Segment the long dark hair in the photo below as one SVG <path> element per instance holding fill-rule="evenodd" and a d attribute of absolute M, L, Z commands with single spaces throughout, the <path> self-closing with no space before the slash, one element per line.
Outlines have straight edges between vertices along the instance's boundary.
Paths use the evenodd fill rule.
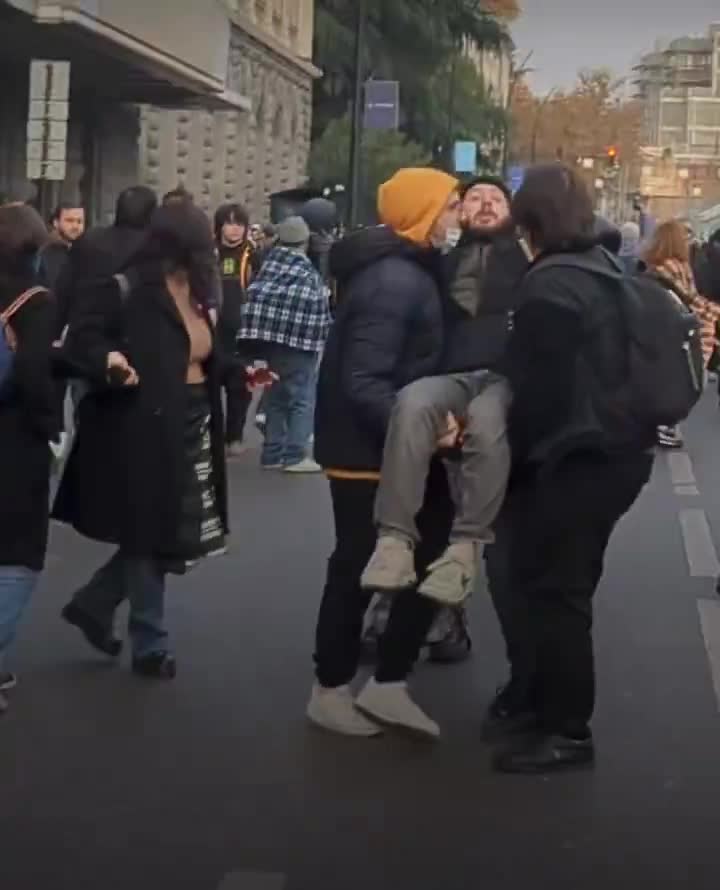
<path fill-rule="evenodd" d="M 516 225 L 528 234 L 534 248 L 542 252 L 552 252 L 587 249 L 597 243 L 594 227 L 595 220 L 592 200 L 584 182 L 573 169 L 565 165 L 557 163 L 533 167 L 527 173 L 523 184 L 514 197 L 512 205 L 512 214 Z"/>
<path fill-rule="evenodd" d="M 198 302 L 206 307 L 211 301 L 214 283 L 217 273 L 214 237 L 208 217 L 197 207 L 188 203 L 177 203 L 158 208 L 153 215 L 145 242 L 134 262 L 151 263 L 165 276 L 181 269 L 187 272 L 193 295 Z"/>
<path fill-rule="evenodd" d="M 47 229 L 40 215 L 30 206 L 23 204 L 8 204 L 0 207 L 0 298 L 4 301 L 11 299 L 33 282 L 35 275 L 35 264 L 38 253 L 49 239 Z"/>

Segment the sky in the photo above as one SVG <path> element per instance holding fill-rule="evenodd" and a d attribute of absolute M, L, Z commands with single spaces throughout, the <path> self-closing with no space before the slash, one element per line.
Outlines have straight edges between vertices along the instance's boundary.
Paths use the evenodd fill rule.
<path fill-rule="evenodd" d="M 518 57 L 521 62 L 527 53 L 533 50 L 530 66 L 536 69 L 531 78 L 532 87 L 540 93 L 573 85 L 577 71 L 584 67 L 609 67 L 618 77 L 627 74 L 640 55 L 653 49 L 656 39 L 703 34 L 711 22 L 720 22 L 720 0 L 519 0 L 524 12 L 513 27 L 513 35 L 518 48 Z"/>

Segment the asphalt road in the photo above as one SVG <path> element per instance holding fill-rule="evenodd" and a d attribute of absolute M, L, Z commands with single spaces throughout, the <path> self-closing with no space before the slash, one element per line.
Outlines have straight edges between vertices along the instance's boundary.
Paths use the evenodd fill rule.
<path fill-rule="evenodd" d="M 714 595 L 714 540 L 720 540 L 720 494 L 717 446 L 720 418 L 710 396 L 688 425 L 688 457 L 660 458 L 652 485 L 616 535 L 598 602 L 597 625 L 600 695 L 595 727 L 600 760 L 594 773 L 545 778 L 499 777 L 490 772 L 490 752 L 478 739 L 482 712 L 503 674 L 501 642 L 485 596 L 473 600 L 475 656 L 467 665 L 448 668 L 421 666 L 416 677 L 416 696 L 443 725 L 444 739 L 437 747 L 395 738 L 359 742 L 326 736 L 306 726 L 303 713 L 311 681 L 311 634 L 332 533 L 325 480 L 260 474 L 251 455 L 232 470 L 235 529 L 232 554 L 172 583 L 169 618 L 181 670 L 175 684 L 151 685 L 94 657 L 57 618 L 60 607 L 101 558 L 103 551 L 62 529 L 54 531 L 48 569 L 15 654 L 22 681 L 0 726 L 0 889 L 5 890 L 373 890 L 514 890 L 531 885 L 556 890 L 623 890 L 629 888 L 716 890 L 720 883 L 720 717 L 710 661 L 720 679 L 720 600 Z"/>

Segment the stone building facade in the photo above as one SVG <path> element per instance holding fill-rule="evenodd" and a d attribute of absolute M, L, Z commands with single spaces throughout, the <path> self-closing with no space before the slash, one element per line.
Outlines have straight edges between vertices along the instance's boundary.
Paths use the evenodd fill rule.
<path fill-rule="evenodd" d="M 198 204 L 209 211 L 224 201 L 238 200 L 247 206 L 254 221 L 268 218 L 270 194 L 304 183 L 310 144 L 313 78 L 320 73 L 311 65 L 313 0 L 227 0 L 232 24 L 227 85 L 236 93 L 251 98 L 250 111 L 212 111 L 204 109 L 169 110 L 145 105 L 140 114 L 140 168 L 142 181 L 162 193 L 180 184 L 193 193 Z"/>
<path fill-rule="evenodd" d="M 127 0 L 0 0 L 0 31 L 6 39 L 0 65 L 2 82 L 15 84 L 13 90 L 0 91 L 0 192 L 22 199 L 36 199 L 45 211 L 58 199 L 82 202 L 94 223 L 110 222 L 119 190 L 142 181 L 163 193 L 181 184 L 194 194 L 198 204 L 209 211 L 228 199 L 246 203 L 254 219 L 266 219 L 270 193 L 304 183 L 310 139 L 313 79 L 321 73 L 311 64 L 314 0 L 173 0 L 172 4 Z M 32 58 L 68 60 L 71 64 L 66 180 L 52 187 L 26 179 L 26 141 L 29 69 Z"/>

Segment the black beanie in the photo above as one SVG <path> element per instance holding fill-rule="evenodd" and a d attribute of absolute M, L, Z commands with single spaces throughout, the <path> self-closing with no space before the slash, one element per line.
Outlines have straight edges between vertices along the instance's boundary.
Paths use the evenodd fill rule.
<path fill-rule="evenodd" d="M 460 197 L 464 200 L 469 191 L 475 187 L 481 185 L 493 186 L 500 190 L 505 196 L 510 205 L 512 201 L 512 194 L 506 183 L 500 177 L 489 174 L 477 176 L 468 181 L 461 184 L 459 191 Z"/>

